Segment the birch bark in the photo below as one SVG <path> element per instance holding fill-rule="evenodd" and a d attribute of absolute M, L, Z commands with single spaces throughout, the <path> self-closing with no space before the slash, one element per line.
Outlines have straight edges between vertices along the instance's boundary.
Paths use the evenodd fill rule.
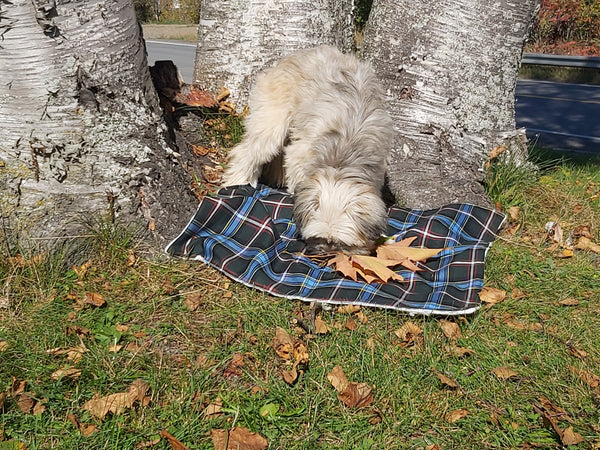
<path fill-rule="evenodd" d="M 443 0 L 434 2 L 426 0 L 374 0 L 364 37 L 364 57 L 371 61 L 386 85 L 396 136 L 389 169 L 390 186 L 399 202 L 411 207 L 426 208 L 454 202 L 490 203 L 483 190 L 484 165 L 491 150 L 504 145 L 516 159 L 523 161 L 526 156 L 526 140 L 523 132 L 515 129 L 514 96 L 523 45 L 537 6 L 537 0 Z"/>
<path fill-rule="evenodd" d="M 214 0 L 203 0 L 201 5 L 194 81 L 215 92 L 224 85 L 232 92 L 232 99 L 240 110 L 245 105 L 249 90 L 257 73 L 285 55 L 299 49 L 324 44 L 334 45 L 344 51 L 350 51 L 354 33 L 352 16 L 353 0 L 234 0 L 230 1 Z"/>
<path fill-rule="evenodd" d="M 166 130 L 161 118 L 157 98 L 150 79 L 143 42 L 131 3 L 126 0 L 102 0 L 79 2 L 44 0 L 0 0 L 0 72 L 2 76 L 0 87 L 0 214 L 14 238 L 21 240 L 67 236 L 81 231 L 82 216 L 116 214 L 124 223 L 137 223 L 152 230 L 161 242 L 177 232 L 186 221 L 196 202 L 185 190 L 188 180 L 173 151 L 169 149 L 164 137 Z"/>

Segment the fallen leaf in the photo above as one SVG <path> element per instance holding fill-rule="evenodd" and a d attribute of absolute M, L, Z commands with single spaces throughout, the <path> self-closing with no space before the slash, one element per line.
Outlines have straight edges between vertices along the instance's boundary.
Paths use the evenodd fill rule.
<path fill-rule="evenodd" d="M 26 414 L 31 414 L 32 410 L 35 405 L 36 401 L 26 393 L 21 393 L 23 394 L 20 394 L 17 401 L 17 405 L 20 411 Z"/>
<path fill-rule="evenodd" d="M 44 398 L 36 403 L 32 411 L 33 415 L 42 415 L 46 408 L 45 403 L 47 403 L 48 399 Z"/>
<path fill-rule="evenodd" d="M 358 325 L 355 320 L 351 317 L 350 316 L 344 325 L 344 327 L 351 331 L 358 329 Z"/>
<path fill-rule="evenodd" d="M 190 449 L 166 430 L 163 430 L 160 432 L 160 436 L 165 439 L 166 439 L 169 444 L 170 445 L 172 450 L 188 450 Z"/>
<path fill-rule="evenodd" d="M 443 385 L 447 386 L 454 389 L 458 387 L 458 383 L 454 380 L 440 373 L 436 373 L 436 375 Z"/>
<path fill-rule="evenodd" d="M 296 368 L 296 366 L 293 366 L 291 370 L 288 370 L 282 369 L 281 372 L 282 377 L 287 384 L 289 385 L 293 385 L 295 383 L 298 378 L 298 372 Z"/>
<path fill-rule="evenodd" d="M 394 331 L 394 333 L 404 344 L 409 345 L 414 343 L 415 338 L 423 333 L 423 330 L 417 325 L 411 321 L 407 321 L 402 327 Z"/>
<path fill-rule="evenodd" d="M 490 371 L 495 374 L 499 379 L 509 379 L 518 376 L 518 373 L 509 368 L 505 367 L 499 367 L 495 368 Z"/>
<path fill-rule="evenodd" d="M 336 270 L 341 273 L 345 276 L 352 279 L 352 280 L 357 281 L 357 269 L 353 265 L 351 260 L 349 256 L 342 253 L 337 253 L 334 257 L 328 261 L 327 265 L 330 266 L 335 265 Z"/>
<path fill-rule="evenodd" d="M 349 382 L 341 366 L 338 365 L 333 368 L 331 372 L 327 374 L 327 378 L 338 393 L 338 399 L 351 408 L 361 408 L 368 405 L 373 402 L 372 388 L 365 383 Z"/>
<path fill-rule="evenodd" d="M 557 420 L 565 420 L 572 423 L 572 419 L 564 409 L 558 406 L 553 404 L 547 397 L 541 396 L 538 399 L 542 405 L 547 411 L 551 413 L 553 417 Z"/>
<path fill-rule="evenodd" d="M 295 365 L 300 364 L 308 364 L 309 357 L 308 349 L 302 340 L 296 339 L 293 345 L 293 357 Z"/>
<path fill-rule="evenodd" d="M 322 316 L 317 316 L 314 323 L 315 325 L 315 334 L 326 334 L 330 331 L 326 324 L 321 317 Z"/>
<path fill-rule="evenodd" d="M 459 409 L 451 411 L 445 415 L 445 420 L 449 423 L 454 423 L 468 416 L 469 412 L 465 409 Z"/>
<path fill-rule="evenodd" d="M 88 304 L 94 306 L 99 307 L 103 306 L 106 302 L 104 298 L 101 294 L 94 292 L 86 292 L 84 295 L 83 300 L 83 304 Z"/>
<path fill-rule="evenodd" d="M 386 283 L 390 280 L 404 281 L 404 278 L 389 268 L 399 264 L 395 261 L 391 261 L 369 256 L 359 255 L 352 255 L 351 260 L 358 273 L 369 283 L 374 282 L 379 282 Z"/>
<path fill-rule="evenodd" d="M 112 353 L 116 353 L 120 351 L 123 347 L 123 345 L 119 344 L 113 344 L 108 347 L 108 351 Z"/>
<path fill-rule="evenodd" d="M 222 407 L 222 400 L 218 397 L 214 402 L 210 403 L 205 409 L 203 413 L 204 418 L 209 419 L 219 417 L 223 415 L 222 411 L 221 413 Z"/>
<path fill-rule="evenodd" d="M 569 345 L 568 348 L 570 353 L 574 356 L 578 358 L 583 359 L 589 356 L 588 352 L 584 350 L 571 345 Z"/>
<path fill-rule="evenodd" d="M 51 380 L 57 381 L 63 378 L 70 378 L 77 381 L 81 374 L 81 370 L 71 366 L 57 370 L 51 374 Z"/>
<path fill-rule="evenodd" d="M 408 245 L 414 241 L 415 237 L 396 242 L 381 245 L 376 249 L 377 257 L 386 260 L 392 260 L 399 261 L 395 264 L 402 264 L 410 270 L 414 270 L 414 264 L 405 265 L 403 261 L 407 259 L 413 262 L 423 262 L 439 254 L 443 249 L 432 249 L 421 247 L 409 247 Z"/>
<path fill-rule="evenodd" d="M 563 306 L 575 306 L 579 305 L 579 300 L 577 300 L 573 298 L 565 298 L 557 303 Z"/>
<path fill-rule="evenodd" d="M 564 258 L 569 258 L 574 256 L 574 251 L 566 248 L 562 250 L 561 251 L 558 255 L 559 257 Z"/>
<path fill-rule="evenodd" d="M 142 441 L 137 443 L 134 448 L 136 449 L 140 449 L 153 447 L 157 445 L 160 441 L 160 437 L 155 439 L 146 441 Z"/>
<path fill-rule="evenodd" d="M 244 359 L 242 354 L 238 352 L 233 354 L 232 359 L 229 363 L 225 368 L 223 372 L 223 377 L 227 379 L 232 379 L 230 378 L 238 377 L 242 375 L 242 368 L 245 364 Z"/>
<path fill-rule="evenodd" d="M 80 423 L 78 419 L 72 414 L 67 414 L 67 419 L 81 432 L 83 436 L 87 437 L 89 436 L 98 430 L 97 426 L 92 424 Z"/>
<path fill-rule="evenodd" d="M 349 304 L 347 305 L 339 306 L 336 310 L 337 313 L 348 314 L 353 314 L 359 312 L 361 309 L 360 305 L 355 305 Z"/>
<path fill-rule="evenodd" d="M 135 401 L 143 402 L 146 393 L 149 388 L 148 384 L 143 381 L 138 379 L 131 384 L 127 392 L 121 392 L 102 397 L 97 393 L 83 405 L 82 409 L 86 410 L 96 417 L 102 420 L 110 412 L 116 415 L 121 414 L 126 408 L 131 408 Z"/>
<path fill-rule="evenodd" d="M 77 276 L 78 280 L 82 280 L 85 275 L 90 268 L 91 268 L 93 264 L 93 259 L 92 261 L 91 259 L 86 262 L 80 266 L 72 266 L 72 270 L 74 271 Z"/>
<path fill-rule="evenodd" d="M 184 301 L 189 311 L 196 311 L 202 302 L 203 298 L 200 292 L 193 292 L 188 294 L 187 294 Z"/>
<path fill-rule="evenodd" d="M 567 446 L 572 445 L 576 445 L 584 441 L 583 437 L 579 434 L 574 431 L 572 426 L 570 426 L 564 430 L 561 439 L 563 445 Z"/>
<path fill-rule="evenodd" d="M 518 220 L 518 217 L 520 212 L 520 208 L 517 206 L 512 206 L 507 209 L 507 212 L 508 214 L 511 218 L 514 221 Z"/>
<path fill-rule="evenodd" d="M 489 158 L 490 159 L 495 159 L 506 151 L 509 148 L 505 145 L 500 145 L 495 147 L 494 147 L 490 153 Z"/>
<path fill-rule="evenodd" d="M 327 378 L 334 387 L 336 391 L 340 392 L 344 390 L 347 386 L 349 382 L 341 366 L 336 365 L 331 372 L 327 374 Z"/>
<path fill-rule="evenodd" d="M 217 98 L 211 93 L 194 84 L 183 83 L 173 99 L 175 102 L 194 107 L 205 107 L 209 108 L 217 105 Z"/>
<path fill-rule="evenodd" d="M 372 394 L 372 388 L 366 383 L 349 382 L 345 389 L 341 392 L 338 392 L 338 399 L 344 403 L 348 408 L 361 408 L 370 404 L 374 401 Z"/>
<path fill-rule="evenodd" d="M 573 366 L 569 367 L 570 372 L 578 376 L 584 383 L 593 388 L 596 388 L 600 386 L 600 377 L 590 372 L 583 370 L 577 368 Z"/>
<path fill-rule="evenodd" d="M 0 340 L 0 352 L 5 352 L 9 347 L 8 342 L 4 340 Z"/>
<path fill-rule="evenodd" d="M 450 340 L 456 340 L 463 337 L 460 329 L 457 323 L 455 322 L 444 320 L 439 320 L 439 324 L 445 336 Z"/>
<path fill-rule="evenodd" d="M 287 331 L 280 327 L 277 327 L 276 330 L 275 335 L 271 342 L 271 346 L 280 357 L 287 360 L 291 360 L 293 353 L 293 341 L 291 337 Z"/>
<path fill-rule="evenodd" d="M 505 300 L 507 296 L 506 291 L 500 289 L 488 287 L 483 287 L 479 293 L 479 297 L 481 301 L 490 304 L 494 304 L 499 303 Z"/>
<path fill-rule="evenodd" d="M 597 244 L 591 241 L 589 238 L 583 236 L 581 237 L 580 237 L 576 245 L 575 246 L 576 249 L 581 250 L 589 250 L 595 253 L 600 253 L 600 245 Z"/>
<path fill-rule="evenodd" d="M 560 245 L 563 241 L 563 232 L 561 226 L 556 222 L 547 222 L 544 227 L 547 234 L 551 239 L 555 243 Z"/>
<path fill-rule="evenodd" d="M 459 347 L 453 345 L 445 347 L 446 351 L 451 355 L 455 357 L 461 358 L 467 356 L 471 356 L 469 355 L 475 354 L 475 351 L 471 349 L 462 347 Z"/>
<path fill-rule="evenodd" d="M 266 439 L 257 433 L 253 432 L 246 428 L 240 427 L 235 427 L 230 430 L 214 429 L 211 430 L 212 439 L 215 450 L 264 450 L 268 447 L 268 443 Z"/>

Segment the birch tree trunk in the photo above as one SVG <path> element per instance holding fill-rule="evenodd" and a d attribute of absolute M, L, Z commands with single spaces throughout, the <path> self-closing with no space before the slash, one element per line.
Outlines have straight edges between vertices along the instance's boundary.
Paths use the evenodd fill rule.
<path fill-rule="evenodd" d="M 209 90 L 215 91 L 224 86 L 231 90 L 233 102 L 241 109 L 246 103 L 248 92 L 256 74 L 283 56 L 296 50 L 323 44 L 333 45 L 344 51 L 351 50 L 354 31 L 352 16 L 353 0 L 239 0 L 235 1 L 203 0 L 201 4 L 194 82 L 199 83 Z"/>
<path fill-rule="evenodd" d="M 94 0 L 83 2 L 56 2 L 52 0 L 0 0 L 0 35 L 0 72 L 2 76 L 0 87 L 0 214 L 19 241 L 78 233 L 81 228 L 82 216 L 116 214 L 124 223 L 139 223 L 149 229 L 161 240 L 171 237 L 185 224 L 197 201 L 185 191 L 187 176 L 163 137 L 166 129 L 162 121 L 156 95 L 150 79 L 143 42 L 131 3 L 126 0 Z"/>
<path fill-rule="evenodd" d="M 536 9 L 536 0 L 499 0 L 492 2 L 485 0 L 374 0 L 364 37 L 364 56 L 374 64 L 387 89 L 396 135 L 389 170 L 390 186 L 398 201 L 411 207 L 425 208 L 453 202 L 489 203 L 482 186 L 484 164 L 492 149 L 505 146 L 514 157 L 524 160 L 527 151 L 524 133 L 515 129 L 514 94 L 523 45 Z"/>

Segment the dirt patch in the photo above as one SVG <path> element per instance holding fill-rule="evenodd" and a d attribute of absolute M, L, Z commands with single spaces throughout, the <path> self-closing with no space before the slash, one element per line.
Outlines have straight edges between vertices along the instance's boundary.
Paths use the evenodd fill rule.
<path fill-rule="evenodd" d="M 142 25 L 145 40 L 146 39 L 155 39 L 178 40 L 190 42 L 196 42 L 197 38 L 197 25 L 173 25 L 151 24 Z"/>

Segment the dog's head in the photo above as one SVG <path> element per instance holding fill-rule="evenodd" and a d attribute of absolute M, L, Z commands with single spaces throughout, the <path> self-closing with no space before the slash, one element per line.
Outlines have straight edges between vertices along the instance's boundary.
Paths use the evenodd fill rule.
<path fill-rule="evenodd" d="M 327 253 L 337 251 L 359 254 L 369 254 L 374 248 L 376 239 L 385 231 L 386 221 L 386 208 L 376 187 L 372 185 L 351 180 L 337 179 L 333 177 L 318 177 L 309 183 L 302 183 L 296 194 L 294 212 L 295 221 L 299 224 L 301 233 L 307 244 L 306 253 L 311 254 Z"/>

